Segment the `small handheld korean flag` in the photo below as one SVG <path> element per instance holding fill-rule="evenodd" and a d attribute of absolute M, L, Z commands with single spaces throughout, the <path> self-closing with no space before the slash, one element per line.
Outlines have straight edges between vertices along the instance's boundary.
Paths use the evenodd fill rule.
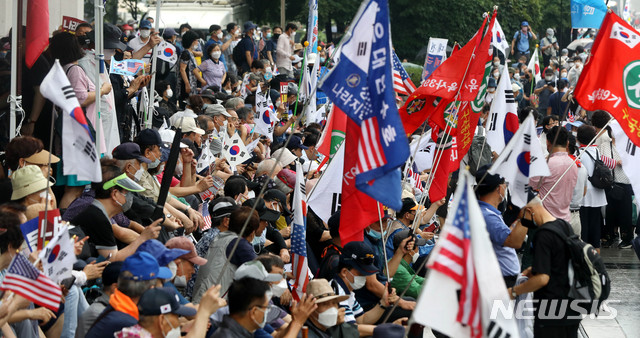
<path fill-rule="evenodd" d="M 226 139 L 223 149 L 224 156 L 227 160 L 232 169 L 238 165 L 250 159 L 251 157 L 250 153 L 246 150 L 247 149 L 237 133 L 231 137 Z"/>
<path fill-rule="evenodd" d="M 39 257 L 43 265 L 44 274 L 55 282 L 59 283 L 63 280 L 70 277 L 73 265 L 76 261 L 76 257 L 74 251 L 74 246 L 73 242 L 69 236 L 68 227 L 64 226 L 52 240 L 48 244 L 45 249 L 40 252 Z"/>
<path fill-rule="evenodd" d="M 158 46 L 157 51 L 157 57 L 162 60 L 167 62 L 172 66 L 177 62 L 177 58 L 176 49 L 172 44 L 166 41 L 162 41 Z"/>
<path fill-rule="evenodd" d="M 197 163 L 196 168 L 196 172 L 200 173 L 201 172 L 208 167 L 209 167 L 209 165 L 215 161 L 215 158 L 211 152 L 209 147 L 210 141 L 206 140 L 208 141 L 205 141 L 202 147 L 202 151 Z"/>

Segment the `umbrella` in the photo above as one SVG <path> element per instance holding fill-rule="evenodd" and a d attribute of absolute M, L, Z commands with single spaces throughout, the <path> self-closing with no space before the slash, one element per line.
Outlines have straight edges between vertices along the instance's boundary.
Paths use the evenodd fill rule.
<path fill-rule="evenodd" d="M 581 46 L 586 48 L 586 46 L 592 44 L 593 42 L 593 40 L 588 38 L 582 38 L 572 41 L 567 47 L 567 49 L 571 50 L 575 50 L 578 46 Z"/>

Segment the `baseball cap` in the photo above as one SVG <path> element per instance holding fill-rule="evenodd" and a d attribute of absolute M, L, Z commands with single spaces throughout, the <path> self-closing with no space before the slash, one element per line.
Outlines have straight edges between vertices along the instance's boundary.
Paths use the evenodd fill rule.
<path fill-rule="evenodd" d="M 180 35 L 172 28 L 168 27 L 163 30 L 163 35 L 162 33 L 163 38 L 167 39 L 172 37 L 175 36 Z"/>
<path fill-rule="evenodd" d="M 296 179 L 296 175 L 294 171 L 289 169 L 282 169 L 277 175 L 278 180 L 284 183 L 288 188 L 293 189 L 295 185 Z"/>
<path fill-rule="evenodd" d="M 524 26 L 529 26 L 529 23 L 526 21 L 522 21 L 521 26 L 521 27 Z"/>
<path fill-rule="evenodd" d="M 210 99 L 211 100 L 215 102 L 216 102 L 215 94 L 212 89 L 206 88 L 200 95 L 201 97 Z"/>
<path fill-rule="evenodd" d="M 395 250 L 397 250 L 401 242 L 408 237 L 409 237 L 410 232 L 409 228 L 404 230 L 400 231 L 394 235 L 393 242 L 394 251 Z M 415 237 L 415 242 L 414 247 L 419 247 L 424 245 L 427 243 L 426 239 L 425 239 L 421 237 Z"/>
<path fill-rule="evenodd" d="M 226 117 L 232 117 L 226 110 L 223 105 L 217 104 L 210 104 L 212 105 L 208 105 L 205 109 L 204 114 L 211 117 L 215 116 L 222 115 Z"/>
<path fill-rule="evenodd" d="M 104 48 L 109 49 L 119 49 L 125 52 L 127 45 L 121 41 L 122 31 L 116 26 L 110 23 L 105 22 L 103 26 Z"/>
<path fill-rule="evenodd" d="M 107 190 L 117 185 L 118 186 L 128 191 L 136 192 L 140 192 L 146 190 L 144 188 L 134 181 L 129 178 L 126 173 L 124 173 L 110 180 L 109 180 L 103 184 L 102 189 Z"/>
<path fill-rule="evenodd" d="M 132 30 L 134 29 L 131 25 L 124 23 L 126 24 L 122 25 L 122 29 L 125 30 Z"/>
<path fill-rule="evenodd" d="M 46 150 L 42 150 L 33 154 L 25 159 L 26 162 L 35 164 L 39 164 L 44 165 L 49 163 L 49 157 L 50 153 Z M 51 163 L 58 163 L 60 159 L 56 156 L 52 154 L 51 155 Z"/>
<path fill-rule="evenodd" d="M 149 239 L 141 244 L 135 252 L 146 252 L 150 254 L 156 258 L 158 265 L 162 266 L 166 266 L 172 261 L 188 253 L 188 250 L 178 249 L 170 249 L 166 247 L 159 241 L 155 239 Z"/>
<path fill-rule="evenodd" d="M 116 283 L 120 274 L 120 272 L 123 264 L 122 260 L 118 262 L 113 262 L 108 264 L 104 269 L 102 275 L 102 282 L 104 286 L 109 286 Z"/>
<path fill-rule="evenodd" d="M 136 159 L 142 162 L 146 163 L 150 163 L 152 162 L 141 154 L 139 145 L 135 143 L 131 142 L 127 142 L 119 145 L 113 149 L 112 154 L 113 158 L 119 160 L 125 160 Z"/>
<path fill-rule="evenodd" d="M 152 27 L 151 22 L 147 20 L 143 20 L 140 22 L 139 29 L 151 29 Z"/>
<path fill-rule="evenodd" d="M 359 271 L 364 276 L 372 275 L 378 271 L 377 267 L 373 264 L 374 260 L 374 253 L 370 246 L 362 241 L 353 241 L 346 244 L 343 248 L 341 256 L 341 260 L 346 264 Z"/>
<path fill-rule="evenodd" d="M 234 202 L 230 201 L 225 197 L 221 197 L 212 201 L 209 206 L 209 210 L 210 214 L 213 219 L 225 217 L 229 217 L 232 212 L 238 209 L 241 207 Z"/>
<path fill-rule="evenodd" d="M 374 328 L 373 333 L 373 338 L 401 338 L 405 337 L 405 328 L 401 325 L 390 323 L 385 323 L 378 325 Z"/>
<path fill-rule="evenodd" d="M 413 199 L 414 198 L 403 198 L 402 201 L 402 207 L 398 212 L 398 214 L 403 214 L 408 212 L 412 210 L 416 210 L 420 207 L 419 206 Z"/>
<path fill-rule="evenodd" d="M 311 295 L 315 298 L 315 303 L 317 304 L 325 302 L 336 299 L 341 302 L 349 298 L 349 295 L 336 295 L 334 290 L 326 279 L 318 278 L 320 279 L 314 279 L 310 281 L 307 286 L 307 293 Z"/>
<path fill-rule="evenodd" d="M 175 237 L 166 242 L 166 248 L 184 251 L 188 252 L 176 258 L 184 259 L 194 264 L 199 265 L 203 265 L 207 263 L 207 259 L 201 257 L 197 255 L 195 246 L 189 238 L 182 236 L 178 237 Z"/>
<path fill-rule="evenodd" d="M 255 29 L 258 26 L 251 21 L 248 21 L 244 23 L 243 27 L 245 32 L 251 29 Z"/>
<path fill-rule="evenodd" d="M 203 135 L 205 134 L 205 131 L 197 126 L 194 118 L 192 117 L 186 117 L 186 116 L 180 119 L 179 119 L 174 123 L 174 127 L 179 128 L 180 128 L 183 133 L 186 133 L 195 132 L 196 134 Z"/>
<path fill-rule="evenodd" d="M 155 145 L 162 147 L 164 146 L 162 139 L 158 131 L 154 129 L 145 129 L 140 131 L 136 139 L 136 143 L 140 146 Z"/>
<path fill-rule="evenodd" d="M 283 275 L 279 274 L 274 274 L 268 273 L 264 266 L 261 262 L 257 260 L 252 260 L 254 261 L 249 261 L 239 266 L 235 272 L 234 276 L 234 280 L 239 280 L 243 278 L 247 277 L 255 279 L 266 282 L 275 282 L 279 281 L 283 279 Z"/>
<path fill-rule="evenodd" d="M 277 201 L 280 205 L 280 207 L 282 211 L 285 215 L 291 215 L 292 213 L 287 206 L 287 199 L 285 194 L 281 191 L 277 189 L 269 189 L 264 195 L 264 200 L 267 201 Z"/>
<path fill-rule="evenodd" d="M 271 156 L 271 158 L 275 159 L 281 167 L 284 167 L 294 162 L 297 158 L 288 148 L 282 147 L 273 152 Z"/>
<path fill-rule="evenodd" d="M 137 303 L 139 314 L 143 316 L 155 316 L 163 314 L 172 313 L 181 316 L 190 317 L 196 315 L 196 309 L 191 307 L 180 305 L 179 298 L 174 290 L 167 288 L 151 288 L 144 292 Z"/>
<path fill-rule="evenodd" d="M 292 135 L 288 144 L 287 143 L 287 148 L 291 150 L 300 148 L 301 149 L 308 149 L 308 147 L 304 145 L 300 137 L 295 135 Z"/>
<path fill-rule="evenodd" d="M 39 191 L 46 189 L 52 185 L 43 175 L 41 170 L 38 166 L 32 165 L 27 165 L 24 167 L 16 170 L 11 177 L 11 181 L 13 190 L 11 200 L 17 200 Z"/>
<path fill-rule="evenodd" d="M 163 130 L 159 130 L 159 134 L 163 143 L 165 147 L 169 148 L 172 144 L 175 136 L 175 131 L 168 129 L 161 129 Z M 180 142 L 180 147 L 181 149 L 190 147 L 188 145 L 182 142 Z"/>
<path fill-rule="evenodd" d="M 501 184 L 505 182 L 504 178 L 503 178 L 498 174 L 493 174 L 489 173 L 490 165 L 484 165 L 477 170 L 475 175 L 476 183 L 479 183 L 477 187 L 483 187 L 484 189 L 493 190 Z"/>
<path fill-rule="evenodd" d="M 172 274 L 169 268 L 165 267 L 160 267 L 156 259 L 152 255 L 147 252 L 141 252 L 139 251 L 125 259 L 124 263 L 121 269 L 121 272 L 127 271 L 134 275 L 129 279 L 136 280 L 150 280 L 159 278 L 164 279 L 168 279 L 172 277 Z"/>
<path fill-rule="evenodd" d="M 243 206 L 253 207 L 255 203 L 255 209 L 258 213 L 261 221 L 262 220 L 270 222 L 276 222 L 280 217 L 280 213 L 274 210 L 267 208 L 265 203 L 262 198 L 253 198 L 249 199 L 243 203 Z"/>

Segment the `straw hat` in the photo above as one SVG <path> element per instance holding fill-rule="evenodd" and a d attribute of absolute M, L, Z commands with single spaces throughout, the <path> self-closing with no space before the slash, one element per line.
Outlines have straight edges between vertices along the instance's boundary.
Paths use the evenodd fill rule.
<path fill-rule="evenodd" d="M 11 179 L 13 191 L 12 193 L 11 200 L 17 200 L 50 187 L 53 184 L 44 177 L 40 168 L 34 165 L 28 165 L 17 170 L 12 174 Z"/>
<path fill-rule="evenodd" d="M 336 295 L 329 283 L 326 279 L 315 279 L 310 281 L 307 287 L 307 293 L 314 296 L 316 299 L 316 304 L 336 299 L 340 302 L 348 299 L 350 297 L 347 295 Z"/>

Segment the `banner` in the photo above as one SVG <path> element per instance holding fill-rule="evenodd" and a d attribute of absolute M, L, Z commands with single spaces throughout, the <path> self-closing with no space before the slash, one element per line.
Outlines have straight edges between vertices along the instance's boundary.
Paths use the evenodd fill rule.
<path fill-rule="evenodd" d="M 31 252 L 37 250 L 38 238 L 38 230 L 39 218 L 34 218 L 20 225 L 20 228 L 26 243 L 28 247 Z"/>
<path fill-rule="evenodd" d="M 61 218 L 59 209 L 55 209 L 51 210 L 48 210 L 45 218 L 45 211 L 40 211 L 38 219 L 39 225 L 39 234 L 37 240 L 37 250 L 41 250 L 48 244 L 51 239 L 59 234 L 63 226 L 61 222 Z"/>
<path fill-rule="evenodd" d="M 144 68 L 145 63 L 141 60 L 133 59 L 128 59 L 120 61 L 116 61 L 112 56 L 110 67 L 110 74 L 116 74 L 128 76 L 136 76 L 139 71 Z"/>
<path fill-rule="evenodd" d="M 582 28 L 599 28 L 604 18 L 607 11 L 606 0 L 571 0 L 571 20 L 573 29 Z"/>
<path fill-rule="evenodd" d="M 433 72 L 441 63 L 445 61 L 447 57 L 446 52 L 447 47 L 448 39 L 434 38 L 429 37 L 429 41 L 427 51 L 421 79 L 424 82 Z"/>
<path fill-rule="evenodd" d="M 63 16 L 62 23 L 62 30 L 63 32 L 67 32 L 75 35 L 75 32 L 79 24 L 84 23 L 86 22 L 83 20 L 68 16 Z"/>

